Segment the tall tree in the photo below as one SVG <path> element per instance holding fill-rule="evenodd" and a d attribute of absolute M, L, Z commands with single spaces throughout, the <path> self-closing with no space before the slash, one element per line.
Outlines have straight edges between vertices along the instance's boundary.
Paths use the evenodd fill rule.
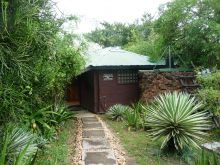
<path fill-rule="evenodd" d="M 122 46 L 128 43 L 130 36 L 129 26 L 125 24 L 121 23 L 115 23 L 111 24 L 107 22 L 103 22 L 102 24 L 101 22 L 102 28 L 98 28 L 90 33 L 89 33 L 85 35 L 88 40 L 89 38 L 89 40 L 97 43 L 105 47 L 114 46 Z"/>
<path fill-rule="evenodd" d="M 220 50 L 220 25 L 219 18 L 220 14 L 219 12 L 220 8 L 218 0 L 186 0 L 184 1 L 180 0 L 176 0 L 170 3 L 169 3 L 162 8 L 159 19 L 156 22 L 154 28 L 156 33 L 158 33 L 164 40 L 163 48 L 169 45 L 175 49 L 175 54 L 181 56 L 185 63 L 189 65 L 200 66 L 200 65 L 207 66 L 220 65 L 220 58 L 219 54 Z"/>

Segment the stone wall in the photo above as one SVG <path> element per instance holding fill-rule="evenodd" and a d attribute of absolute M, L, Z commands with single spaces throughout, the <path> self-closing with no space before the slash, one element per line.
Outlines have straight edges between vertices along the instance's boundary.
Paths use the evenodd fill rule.
<path fill-rule="evenodd" d="M 142 71 L 140 72 L 139 73 L 139 77 L 140 97 L 140 101 L 145 102 L 147 102 L 151 100 L 156 96 L 161 93 L 163 93 L 169 91 L 182 91 L 182 86 L 178 78 L 178 76 L 192 76 L 193 74 L 193 72 L 164 72 L 146 71 Z"/>

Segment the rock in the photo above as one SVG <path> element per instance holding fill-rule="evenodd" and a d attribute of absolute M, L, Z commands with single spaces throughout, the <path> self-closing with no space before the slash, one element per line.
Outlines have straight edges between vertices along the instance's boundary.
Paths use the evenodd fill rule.
<path fill-rule="evenodd" d="M 220 142 L 208 142 L 210 143 L 206 143 L 201 146 L 204 147 L 204 148 L 217 153 L 220 155 Z"/>
<path fill-rule="evenodd" d="M 181 91 L 182 89 L 182 87 L 177 77 L 181 75 L 184 76 L 190 76 L 194 74 L 193 72 L 163 72 L 157 73 L 150 71 L 146 71 L 144 72 L 140 72 L 139 76 L 140 80 L 139 82 L 140 94 L 140 100 L 143 102 L 148 102 L 152 100 L 153 98 L 161 93 L 167 92 L 168 91 Z"/>

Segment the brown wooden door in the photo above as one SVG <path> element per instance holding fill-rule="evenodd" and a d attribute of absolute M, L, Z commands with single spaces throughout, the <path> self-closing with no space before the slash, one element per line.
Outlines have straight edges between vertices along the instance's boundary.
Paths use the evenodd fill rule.
<path fill-rule="evenodd" d="M 79 83 L 78 79 L 74 80 L 73 80 L 71 84 L 72 85 L 69 85 L 67 92 L 67 103 L 71 105 L 80 105 L 80 100 Z"/>

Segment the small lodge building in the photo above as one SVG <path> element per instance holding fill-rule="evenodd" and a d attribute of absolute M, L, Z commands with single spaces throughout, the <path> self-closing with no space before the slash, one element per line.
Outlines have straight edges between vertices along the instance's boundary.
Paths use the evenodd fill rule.
<path fill-rule="evenodd" d="M 71 84 L 67 90 L 67 98 L 66 100 L 69 105 L 77 105 L 87 109 L 94 113 L 105 113 L 109 107 L 115 104 L 120 104 L 129 105 L 138 101 L 140 96 L 139 85 L 139 81 L 138 74 L 139 70 L 152 70 L 156 68 L 166 68 L 165 62 L 159 65 L 150 61 L 149 57 L 141 55 L 131 52 L 123 50 L 119 48 L 105 48 L 97 50 L 90 51 L 85 55 L 86 63 L 86 68 L 83 73 L 73 80 Z"/>

